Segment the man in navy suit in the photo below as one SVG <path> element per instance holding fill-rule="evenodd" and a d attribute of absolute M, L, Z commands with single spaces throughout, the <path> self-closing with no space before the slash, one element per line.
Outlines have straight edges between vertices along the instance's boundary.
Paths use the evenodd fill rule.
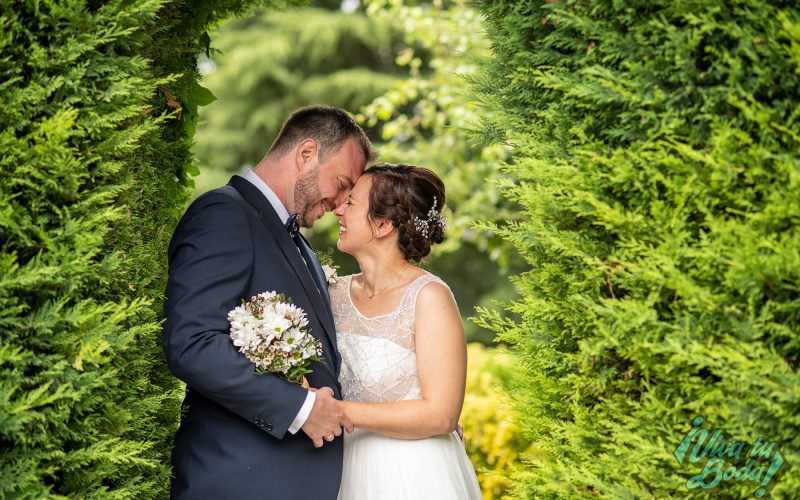
<path fill-rule="evenodd" d="M 173 445 L 171 497 L 183 499 L 235 499 L 258 498 L 293 499 L 335 499 L 339 488 L 342 464 L 342 428 L 352 430 L 352 423 L 339 405 L 340 389 L 337 381 L 340 363 L 324 273 L 306 240 L 296 229 L 295 221 L 306 228 L 344 201 L 374 153 L 366 135 L 345 111 L 328 106 L 303 107 L 291 115 L 261 162 L 242 176 L 234 176 L 227 186 L 207 192 L 192 203 L 176 228 L 169 249 L 169 278 L 166 291 L 163 345 L 170 370 L 186 384 L 184 411 Z M 255 375 L 253 364 L 231 344 L 227 312 L 259 292 L 274 291 L 284 294 L 307 313 L 311 333 L 323 343 L 322 361 L 312 364 L 308 390 L 272 374 Z"/>

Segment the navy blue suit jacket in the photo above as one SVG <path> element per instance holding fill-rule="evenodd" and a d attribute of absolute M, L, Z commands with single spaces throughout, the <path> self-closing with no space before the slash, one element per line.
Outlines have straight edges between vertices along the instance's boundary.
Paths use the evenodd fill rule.
<path fill-rule="evenodd" d="M 172 456 L 173 474 L 171 497 L 178 499 L 238 499 L 261 498 L 290 499 L 335 499 L 339 488 L 342 463 L 342 442 L 340 438 L 317 449 L 302 430 L 294 435 L 286 432 L 306 399 L 307 390 L 271 374 L 255 375 L 254 366 L 231 343 L 227 313 L 255 294 L 274 290 L 285 295 L 306 312 L 311 333 L 323 343 L 323 361 L 312 365 L 313 373 L 307 376 L 311 387 L 331 387 L 338 399 L 341 393 L 337 380 L 340 361 L 337 354 L 333 318 L 297 248 L 270 203 L 258 189 L 242 177 L 234 176 L 228 185 L 206 193 L 193 202 L 177 226 L 169 248 L 169 274 L 164 309 L 163 345 L 170 370 L 187 385 L 184 409 Z"/>

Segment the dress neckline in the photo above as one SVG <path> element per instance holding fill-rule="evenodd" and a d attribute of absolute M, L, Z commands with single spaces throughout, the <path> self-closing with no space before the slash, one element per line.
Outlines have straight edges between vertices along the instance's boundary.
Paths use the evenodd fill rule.
<path fill-rule="evenodd" d="M 346 293 L 351 306 L 360 317 L 367 320 L 372 320 L 389 316 L 396 313 L 397 311 L 403 303 L 408 293 L 417 282 L 430 274 L 428 271 L 423 270 L 423 273 L 418 277 L 408 284 L 401 297 L 399 302 L 393 309 L 386 313 L 373 316 L 367 316 L 362 313 L 355 304 L 352 298 L 351 291 L 351 286 L 352 280 L 355 276 L 359 276 L 362 274 L 354 275 L 350 275 L 348 280 Z"/>

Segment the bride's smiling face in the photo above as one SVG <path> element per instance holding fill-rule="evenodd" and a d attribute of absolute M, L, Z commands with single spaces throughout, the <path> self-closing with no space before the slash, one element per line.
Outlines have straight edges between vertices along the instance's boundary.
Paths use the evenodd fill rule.
<path fill-rule="evenodd" d="M 343 252 L 351 254 L 372 240 L 374 228 L 368 217 L 369 209 L 369 195 L 372 184 L 371 175 L 363 175 L 356 183 L 345 202 L 336 208 L 334 212 L 339 220 L 340 227 L 337 247 Z"/>

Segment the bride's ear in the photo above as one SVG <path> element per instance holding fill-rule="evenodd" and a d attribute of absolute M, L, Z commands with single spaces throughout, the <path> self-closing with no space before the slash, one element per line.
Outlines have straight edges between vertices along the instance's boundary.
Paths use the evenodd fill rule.
<path fill-rule="evenodd" d="M 378 219 L 373 222 L 373 236 L 376 238 L 381 238 L 389 235 L 394 229 L 394 227 L 389 220 L 385 219 Z"/>

